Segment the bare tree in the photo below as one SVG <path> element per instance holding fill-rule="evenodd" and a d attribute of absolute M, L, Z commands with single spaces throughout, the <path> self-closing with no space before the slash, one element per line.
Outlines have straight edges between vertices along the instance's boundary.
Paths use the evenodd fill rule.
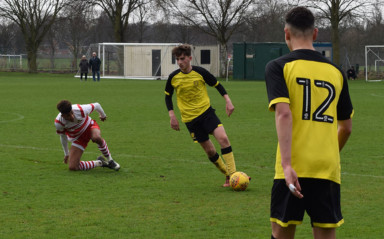
<path fill-rule="evenodd" d="M 8 22 L 3 22 L 1 23 L 0 24 L 0 50 L 1 54 L 15 54 L 13 47 L 13 42 L 15 41 L 16 35 L 15 29 L 15 24 L 11 24 Z"/>
<path fill-rule="evenodd" d="M 88 0 L 89 3 L 97 5 L 101 7 L 110 20 L 113 26 L 115 42 L 120 43 L 125 42 L 126 38 L 125 33 L 127 30 L 130 17 L 131 19 L 131 14 L 139 7 L 149 2 L 149 0 Z M 119 74 L 123 74 L 123 61 L 124 59 L 122 51 L 118 51 L 118 62 L 117 60 L 118 70 Z"/>
<path fill-rule="evenodd" d="M 145 32 L 149 29 L 149 25 L 148 21 L 152 18 L 153 14 L 152 10 L 154 6 L 151 4 L 143 4 L 139 6 L 138 6 L 137 10 L 133 12 L 134 20 L 134 25 L 136 28 L 138 35 L 137 33 L 138 42 L 141 43 L 144 41 L 144 36 Z"/>
<path fill-rule="evenodd" d="M 372 8 L 377 1 L 378 0 L 311 0 L 307 1 L 308 6 L 316 10 L 320 18 L 325 19 L 330 23 L 332 37 L 333 51 L 333 60 L 335 64 L 340 65 L 340 25 L 344 23 L 348 18 L 358 18 L 362 19 L 366 17 L 371 15 Z"/>
<path fill-rule="evenodd" d="M 25 40 L 27 55 L 29 72 L 33 73 L 37 72 L 37 61 L 36 61 L 38 49 L 43 39 L 56 19 L 58 14 L 63 7 L 64 1 L 62 0 L 2 0 L 0 3 L 0 15 L 16 23 L 20 28 Z"/>
<path fill-rule="evenodd" d="M 90 23 L 91 21 L 90 16 L 93 10 L 92 6 L 88 6 L 84 1 L 74 1 L 73 4 L 65 6 L 63 10 L 63 15 L 58 24 L 60 38 L 65 44 L 71 52 L 73 57 L 71 66 L 74 71 L 77 67 L 77 61 L 80 56 L 82 48 L 89 39 L 89 30 L 91 25 Z"/>
<path fill-rule="evenodd" d="M 284 42 L 284 17 L 287 10 L 288 5 L 284 1 L 274 0 L 265 0 L 258 3 L 255 7 L 254 13 L 249 15 L 246 19 L 246 25 L 242 26 L 243 29 L 244 39 L 252 41 L 261 42 Z"/>
<path fill-rule="evenodd" d="M 117 43 L 125 42 L 125 37 L 124 33 L 125 33 L 128 27 L 128 23 L 132 13 L 134 11 L 139 7 L 149 2 L 149 0 L 89 0 L 88 3 L 95 4 L 101 7 L 108 17 L 112 23 L 114 31 L 114 38 Z"/>
<path fill-rule="evenodd" d="M 227 65 L 228 46 L 227 45 L 229 40 L 235 31 L 245 20 L 245 16 L 248 12 L 250 5 L 256 0 L 222 0 L 218 1 L 214 0 L 161 0 L 163 4 L 168 6 L 169 10 L 177 17 L 181 19 L 186 24 L 194 26 L 206 33 L 216 38 L 219 43 L 221 48 L 220 59 L 220 75 L 224 77 Z"/>

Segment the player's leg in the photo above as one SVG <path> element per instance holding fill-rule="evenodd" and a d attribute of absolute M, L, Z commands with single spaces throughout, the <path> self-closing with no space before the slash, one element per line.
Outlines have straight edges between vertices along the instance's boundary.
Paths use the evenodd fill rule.
<path fill-rule="evenodd" d="M 84 73 L 85 75 L 85 79 L 84 77 L 85 81 L 87 81 L 87 77 L 88 73 Z"/>
<path fill-rule="evenodd" d="M 336 237 L 336 232 L 335 228 L 327 228 L 313 227 L 313 231 L 314 239 L 335 239 Z"/>
<path fill-rule="evenodd" d="M 96 71 L 92 70 L 93 81 L 96 81 L 95 77 Z"/>
<path fill-rule="evenodd" d="M 305 198 L 306 196 L 308 203 L 307 213 L 310 217 L 313 230 L 313 234 L 315 239 L 320 239 L 327 238 L 332 239 L 336 238 L 336 228 L 341 226 L 344 221 L 341 210 L 340 195 L 340 184 L 329 180 L 317 179 L 313 179 L 307 178 L 301 180 L 302 190 L 304 186 L 306 190 Z"/>
<path fill-rule="evenodd" d="M 93 168 L 102 166 L 102 162 L 98 160 L 92 161 L 81 161 L 81 158 L 84 150 L 81 145 L 77 146 L 72 144 L 72 145 L 69 152 L 69 161 L 68 159 L 69 170 L 74 171 L 83 170 L 81 171 L 89 170 Z"/>
<path fill-rule="evenodd" d="M 219 125 L 212 133 L 220 145 L 221 146 L 221 150 L 222 156 L 227 166 L 228 174 L 230 175 L 236 172 L 236 166 L 234 158 L 234 154 L 233 154 L 230 142 L 223 126 Z"/>
<path fill-rule="evenodd" d="M 96 123 L 97 122 L 94 122 L 94 126 L 91 127 L 91 140 L 98 145 L 99 150 L 108 161 L 109 165 L 109 167 L 117 171 L 118 170 L 120 169 L 120 165 L 116 162 L 113 159 L 110 153 L 108 146 L 106 142 L 101 136 L 101 134 L 100 129 Z"/>
<path fill-rule="evenodd" d="M 83 74 L 84 73 L 79 73 L 81 74 L 80 79 L 82 82 Z"/>
<path fill-rule="evenodd" d="M 225 175 L 226 175 L 226 182 L 222 185 L 225 187 L 229 187 L 229 178 L 227 181 L 227 177 L 229 177 L 227 166 L 224 162 L 222 158 L 217 152 L 214 145 L 210 139 L 207 140 L 203 142 L 200 142 L 200 144 L 206 153 L 209 159 L 216 167 L 221 172 Z"/>
<path fill-rule="evenodd" d="M 290 225 L 286 227 L 283 227 L 278 224 L 274 222 L 271 222 L 272 230 L 272 234 L 273 238 L 280 239 L 293 239 L 295 234 L 296 226 L 297 225 Z"/>
<path fill-rule="evenodd" d="M 203 142 L 200 142 L 200 144 L 204 150 L 210 160 L 223 174 L 228 175 L 227 170 L 227 168 L 222 159 L 217 152 L 215 147 L 211 140 L 209 139 Z"/>
<path fill-rule="evenodd" d="M 285 179 L 274 179 L 271 193 L 270 214 L 271 227 L 272 231 L 272 236 L 277 239 L 294 238 L 296 226 L 302 224 L 305 212 L 306 198 L 300 199 L 294 196 L 290 191 L 286 185 Z"/>
<path fill-rule="evenodd" d="M 100 81 L 100 71 L 97 71 L 97 81 Z"/>

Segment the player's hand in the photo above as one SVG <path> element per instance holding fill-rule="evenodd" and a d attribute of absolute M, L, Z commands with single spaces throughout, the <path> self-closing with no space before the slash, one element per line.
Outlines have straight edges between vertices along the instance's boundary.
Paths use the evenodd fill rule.
<path fill-rule="evenodd" d="M 99 115 L 100 120 L 104 122 L 107 118 L 107 116 L 104 116 L 104 117 L 100 115 L 100 117 Z"/>
<path fill-rule="evenodd" d="M 66 164 L 68 163 L 69 156 L 67 155 L 68 156 L 64 156 L 63 163 Z"/>
<path fill-rule="evenodd" d="M 170 121 L 171 128 L 177 131 L 180 131 L 179 123 L 176 117 L 172 117 L 171 116 Z"/>
<path fill-rule="evenodd" d="M 233 112 L 234 111 L 234 107 L 231 101 L 228 101 L 226 104 L 226 113 L 229 118 L 230 116 Z"/>
<path fill-rule="evenodd" d="M 301 187 L 299 183 L 297 175 L 295 171 L 292 167 L 286 167 L 285 169 L 284 167 L 284 172 L 286 184 L 289 189 L 293 195 L 299 198 L 303 198 L 303 196 L 301 193 Z"/>

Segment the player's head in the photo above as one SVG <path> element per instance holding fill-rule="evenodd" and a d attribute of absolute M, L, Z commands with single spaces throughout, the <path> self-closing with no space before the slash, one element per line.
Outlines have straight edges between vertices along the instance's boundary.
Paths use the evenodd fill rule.
<path fill-rule="evenodd" d="M 175 56 L 177 63 L 180 69 L 185 73 L 189 73 L 191 69 L 191 62 L 192 58 L 191 53 L 191 46 L 186 44 L 185 44 L 174 47 L 172 51 L 172 55 Z"/>
<path fill-rule="evenodd" d="M 304 33 L 304 34 L 308 32 L 312 32 L 314 28 L 315 19 L 313 13 L 308 9 L 304 7 L 298 7 L 291 9 L 286 15 L 285 19 L 286 25 L 287 25 L 296 31 Z"/>
<path fill-rule="evenodd" d="M 58 111 L 62 113 L 63 114 L 67 114 L 71 112 L 72 110 L 72 103 L 70 101 L 66 100 L 61 100 L 57 105 L 57 107 Z"/>
<path fill-rule="evenodd" d="M 312 43 L 316 38 L 318 33 L 318 29 L 314 27 L 315 18 L 312 12 L 308 9 L 304 7 L 297 7 L 290 10 L 286 15 L 285 20 L 286 22 L 284 30 L 285 32 L 285 40 L 289 49 L 293 50 L 301 48 L 304 49 L 313 49 Z"/>
<path fill-rule="evenodd" d="M 72 105 L 70 101 L 66 100 L 61 100 L 57 105 L 57 107 L 58 111 L 62 114 L 63 118 L 67 120 L 73 121 L 74 117 L 72 110 Z"/>
<path fill-rule="evenodd" d="M 182 55 L 187 56 L 191 56 L 191 46 L 187 44 L 183 44 L 178 46 L 174 48 L 173 47 L 172 54 L 172 55 L 176 57 L 180 57 Z"/>

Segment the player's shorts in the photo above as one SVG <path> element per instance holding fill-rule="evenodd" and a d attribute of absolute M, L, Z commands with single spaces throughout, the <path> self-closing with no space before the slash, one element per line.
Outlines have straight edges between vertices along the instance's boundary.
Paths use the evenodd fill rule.
<path fill-rule="evenodd" d="M 209 134 L 213 134 L 212 133 L 217 127 L 222 126 L 220 119 L 219 119 L 215 113 L 215 110 L 211 107 L 210 107 L 202 114 L 190 122 L 187 122 L 186 125 L 189 131 L 192 138 L 195 142 L 204 142 L 208 140 L 209 138 Z"/>
<path fill-rule="evenodd" d="M 298 225 L 302 223 L 305 210 L 310 217 L 312 227 L 329 228 L 335 228 L 344 223 L 341 211 L 340 198 L 340 185 L 334 182 L 329 180 L 309 178 L 299 178 L 299 182 L 302 190 L 301 191 L 304 197 L 300 199 L 294 196 L 286 185 L 285 179 L 275 179 L 272 190 L 271 203 L 270 221 L 275 222 L 281 226 L 286 227 L 293 224 Z"/>
<path fill-rule="evenodd" d="M 72 146 L 74 146 L 83 150 L 84 151 L 88 144 L 91 139 L 91 130 L 94 129 L 99 129 L 100 131 L 100 128 L 96 121 L 95 120 L 91 120 L 91 122 L 87 128 L 81 135 L 79 138 L 72 143 Z"/>

